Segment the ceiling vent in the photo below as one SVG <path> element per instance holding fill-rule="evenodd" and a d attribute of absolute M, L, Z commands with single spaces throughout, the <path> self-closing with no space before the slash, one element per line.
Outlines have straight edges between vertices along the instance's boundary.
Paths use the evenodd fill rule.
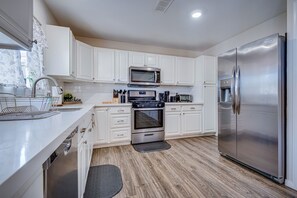
<path fill-rule="evenodd" d="M 166 11 L 170 6 L 174 0 L 158 0 L 157 5 L 156 3 L 155 11 L 156 11 L 160 12 L 165 13 Z"/>

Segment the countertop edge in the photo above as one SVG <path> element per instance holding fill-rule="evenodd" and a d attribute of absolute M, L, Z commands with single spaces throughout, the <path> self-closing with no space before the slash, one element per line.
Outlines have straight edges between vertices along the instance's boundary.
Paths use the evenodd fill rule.
<path fill-rule="evenodd" d="M 32 171 L 36 171 L 40 168 L 42 168 L 42 165 L 45 161 L 65 139 L 75 128 L 79 123 L 84 116 L 91 110 L 94 108 L 94 105 L 82 105 L 82 111 L 83 111 L 81 116 L 74 119 L 73 123 L 66 127 L 66 130 L 62 131 L 59 135 L 46 146 L 43 148 L 35 155 L 25 164 L 21 167 L 19 168 L 2 182 L 0 185 L 0 192 L 1 196 L 6 197 L 10 197 L 15 195 L 23 186 L 26 182 L 30 180 L 32 176 L 33 176 Z"/>

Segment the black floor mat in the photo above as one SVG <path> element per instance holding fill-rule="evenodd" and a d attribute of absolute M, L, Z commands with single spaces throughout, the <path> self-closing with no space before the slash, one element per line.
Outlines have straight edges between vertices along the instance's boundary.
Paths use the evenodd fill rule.
<path fill-rule="evenodd" d="M 88 176 L 86 187 L 84 195 L 84 198 L 110 198 L 116 195 L 122 189 L 123 185 L 120 169 L 116 166 L 112 165 L 100 165 L 98 166 L 92 167 L 91 166 L 89 171 Z"/>
<path fill-rule="evenodd" d="M 137 151 L 143 153 L 147 152 L 151 152 L 158 151 L 167 150 L 171 148 L 171 145 L 169 144 L 165 141 L 160 141 L 162 142 L 153 142 L 149 143 L 137 144 L 133 145 L 133 148 Z"/>

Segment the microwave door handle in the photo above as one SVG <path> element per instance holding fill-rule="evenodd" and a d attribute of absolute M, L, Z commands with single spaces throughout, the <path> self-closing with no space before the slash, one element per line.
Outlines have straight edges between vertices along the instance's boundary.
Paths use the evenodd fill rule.
<path fill-rule="evenodd" d="M 157 72 L 155 70 L 154 74 L 155 76 L 155 80 L 154 80 L 156 84 L 157 82 Z"/>

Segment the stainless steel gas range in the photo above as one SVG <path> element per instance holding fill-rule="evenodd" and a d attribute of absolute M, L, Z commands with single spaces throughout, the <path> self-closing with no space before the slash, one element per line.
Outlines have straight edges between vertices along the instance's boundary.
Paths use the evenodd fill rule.
<path fill-rule="evenodd" d="M 149 142 L 163 141 L 165 136 L 164 126 L 165 114 L 164 109 L 165 103 L 156 100 L 156 91 L 150 90 L 128 90 L 128 101 L 132 103 L 132 144 L 146 143 Z"/>

